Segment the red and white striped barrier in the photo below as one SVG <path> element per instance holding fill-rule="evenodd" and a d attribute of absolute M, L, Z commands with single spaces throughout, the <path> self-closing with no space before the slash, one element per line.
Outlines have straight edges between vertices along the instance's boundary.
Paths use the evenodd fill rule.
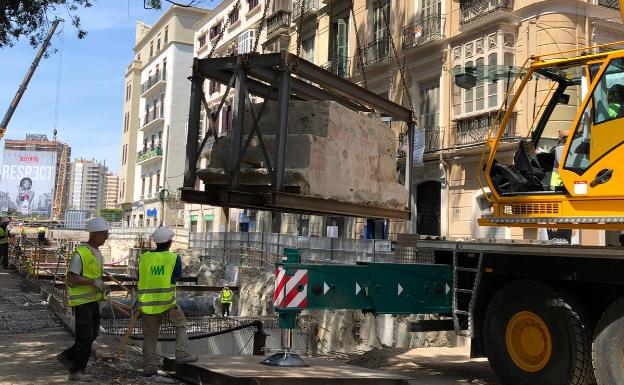
<path fill-rule="evenodd" d="M 307 308 L 308 271 L 304 269 L 295 270 L 294 275 L 290 276 L 286 276 L 284 267 L 278 267 L 276 270 L 276 276 L 274 292 L 274 300 L 273 302 L 275 307 L 290 308 Z"/>

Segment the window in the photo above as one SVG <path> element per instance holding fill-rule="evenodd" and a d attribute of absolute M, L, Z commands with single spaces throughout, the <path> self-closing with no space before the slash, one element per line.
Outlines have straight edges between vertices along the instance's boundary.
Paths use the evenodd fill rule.
<path fill-rule="evenodd" d="M 123 130 L 125 134 L 128 131 L 129 127 L 129 114 L 130 116 L 129 112 L 126 112 L 124 118 L 124 126 Z"/>
<path fill-rule="evenodd" d="M 131 96 L 131 85 L 129 82 L 126 86 L 126 97 L 125 99 L 126 101 L 130 100 Z"/>
<path fill-rule="evenodd" d="M 218 92 L 219 92 L 220 86 L 220 85 L 218 82 L 214 81 L 209 81 L 209 93 L 212 94 Z"/>
<path fill-rule="evenodd" d="M 153 56 L 154 50 L 154 46 L 153 42 L 154 41 L 150 42 L 150 58 L 154 57 Z"/>
<path fill-rule="evenodd" d="M 198 48 L 201 48 L 205 46 L 206 44 L 206 34 L 202 34 L 198 39 Z"/>
<path fill-rule="evenodd" d="M 160 36 L 158 36 L 157 43 L 157 51 L 160 51 L 161 47 L 161 40 Z"/>
<path fill-rule="evenodd" d="M 229 16 L 228 21 L 229 19 L 229 24 L 230 26 L 237 22 L 239 19 L 239 9 L 234 10 Z"/>
<path fill-rule="evenodd" d="M 146 185 L 145 181 L 145 177 L 142 177 L 142 184 L 141 193 L 141 197 L 142 199 L 145 194 L 145 185 Z"/>
<path fill-rule="evenodd" d="M 243 54 L 251 52 L 253 46 L 253 42 L 255 38 L 255 30 L 247 30 L 240 34 L 238 38 L 238 54 Z"/>
<path fill-rule="evenodd" d="M 164 100 L 165 96 L 166 95 L 162 94 L 160 96 L 160 117 L 164 117 Z"/>
<path fill-rule="evenodd" d="M 153 190 L 153 173 L 150 173 L 149 178 L 149 188 L 148 190 L 149 194 L 152 194 Z"/>
<path fill-rule="evenodd" d="M 259 5 L 259 0 L 247 0 L 249 10 L 253 10 L 255 8 Z"/>
<path fill-rule="evenodd" d="M 219 22 L 211 27 L 209 31 L 209 38 L 212 39 L 216 38 L 218 36 L 222 29 L 222 22 Z"/>
<path fill-rule="evenodd" d="M 418 122 L 421 128 L 430 129 L 439 126 L 439 79 L 424 84 L 420 86 L 420 95 L 419 108 L 420 114 Z"/>
<path fill-rule="evenodd" d="M 158 170 L 156 174 L 156 186 L 157 190 L 160 190 L 160 170 Z"/>
<path fill-rule="evenodd" d="M 165 81 L 166 81 L 166 74 L 167 66 L 167 62 L 166 58 L 163 58 L 162 73 L 162 80 Z"/>
<path fill-rule="evenodd" d="M 164 30 L 164 43 L 166 44 L 168 41 L 168 26 L 166 26 Z"/>
<path fill-rule="evenodd" d="M 315 36 L 313 36 L 309 38 L 302 41 L 302 58 L 306 60 L 314 63 L 314 56 L 315 40 Z"/>
<path fill-rule="evenodd" d="M 346 17 L 337 19 L 336 21 L 332 23 L 332 36 L 330 39 L 330 43 L 333 47 L 330 47 L 331 57 L 331 61 L 335 63 L 335 68 L 337 69 L 337 73 L 342 74 L 348 73 L 348 53 L 349 49 L 348 44 L 348 29 L 349 19 L 347 15 Z"/>
<path fill-rule="evenodd" d="M 232 126 L 232 106 L 233 105 L 229 104 L 222 109 L 222 112 L 221 133 L 224 134 L 230 131 Z"/>

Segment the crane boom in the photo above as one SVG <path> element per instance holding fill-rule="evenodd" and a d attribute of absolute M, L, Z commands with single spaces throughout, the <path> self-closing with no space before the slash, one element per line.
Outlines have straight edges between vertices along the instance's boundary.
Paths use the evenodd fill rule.
<path fill-rule="evenodd" d="M 0 125 L 0 138 L 3 137 L 9 123 L 31 79 L 41 59 L 45 53 L 50 43 L 52 37 L 58 25 L 63 20 L 56 18 L 53 22 L 51 27 L 36 56 L 19 88 L 10 105 Z"/>

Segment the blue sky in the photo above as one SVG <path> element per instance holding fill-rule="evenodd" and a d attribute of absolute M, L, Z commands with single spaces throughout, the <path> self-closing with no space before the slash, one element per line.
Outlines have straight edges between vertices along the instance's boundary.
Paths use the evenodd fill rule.
<path fill-rule="evenodd" d="M 52 48 L 59 48 L 58 52 L 41 61 L 9 125 L 5 138 L 23 139 L 27 133 L 46 134 L 51 140 L 53 133 L 61 42 L 63 46 L 62 53 L 60 99 L 57 128 L 59 140 L 67 142 L 72 146 L 72 160 L 80 157 L 105 161 L 111 170 L 117 174 L 120 166 L 120 141 L 122 132 L 124 79 L 125 68 L 133 57 L 133 51 L 136 21 L 140 20 L 151 25 L 162 15 L 163 11 L 144 10 L 142 0 L 96 0 L 92 8 L 78 10 L 83 28 L 89 32 L 85 39 L 77 40 L 75 30 L 68 22 L 64 23 L 63 39 L 59 33 L 52 39 Z M 24 39 L 13 47 L 0 49 L 0 120 L 5 113 L 38 50 L 31 48 Z"/>

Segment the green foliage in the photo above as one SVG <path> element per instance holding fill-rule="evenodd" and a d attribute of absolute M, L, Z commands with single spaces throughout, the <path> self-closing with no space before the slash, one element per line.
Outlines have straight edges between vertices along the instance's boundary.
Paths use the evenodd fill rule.
<path fill-rule="evenodd" d="M 120 209 L 113 209 L 107 208 L 105 209 L 101 209 L 97 211 L 97 216 L 100 216 L 110 222 L 118 222 L 122 220 L 122 210 Z"/>
<path fill-rule="evenodd" d="M 80 28 L 80 17 L 76 15 L 76 11 L 81 7 L 91 7 L 94 0 L 2 0 L 0 3 L 0 48 L 9 47 L 13 46 L 20 38 L 24 38 L 28 39 L 31 46 L 36 47 L 43 41 L 50 27 L 51 22 L 54 16 L 68 15 L 72 24 L 76 30 L 77 36 L 80 40 L 85 37 L 87 32 Z"/>

